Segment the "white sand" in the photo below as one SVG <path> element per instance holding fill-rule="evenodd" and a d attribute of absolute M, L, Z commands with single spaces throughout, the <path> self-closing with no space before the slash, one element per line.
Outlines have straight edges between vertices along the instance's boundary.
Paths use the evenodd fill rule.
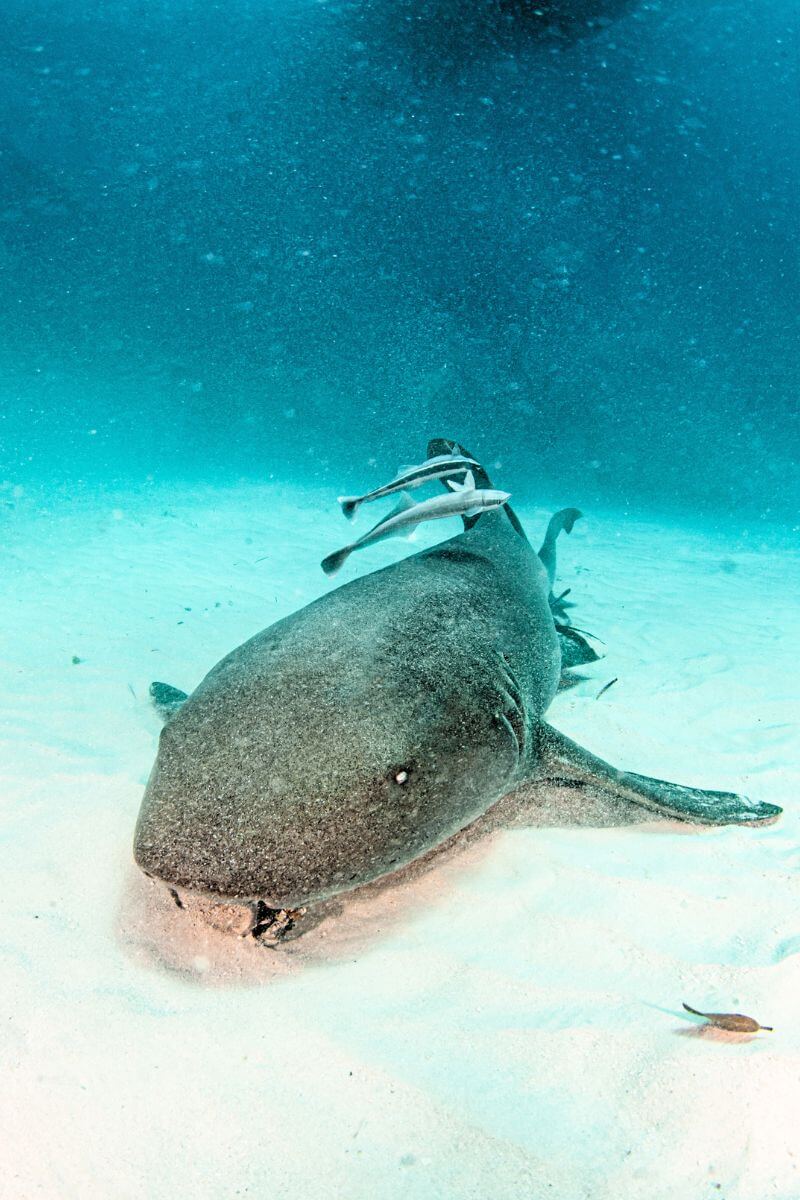
<path fill-rule="evenodd" d="M 580 603 L 573 619 L 605 639 L 608 655 L 550 710 L 555 725 L 618 764 L 681 781 L 745 792 L 786 806 L 786 816 L 770 829 L 702 830 L 655 821 L 613 828 L 540 827 L 510 811 L 419 869 L 345 899 L 302 938 L 276 953 L 195 925 L 131 866 L 131 835 L 160 726 L 145 697 L 154 677 L 189 689 L 233 645 L 330 587 L 317 563 L 348 531 L 326 494 L 240 486 L 226 491 L 147 488 L 137 495 L 23 496 L 3 512 L 0 854 L 3 860 L 0 923 L 0 1196 L 4 1200 L 193 1197 L 533 1200 L 796 1199 L 800 1194 L 800 877 L 798 873 L 799 557 L 744 538 L 593 515 L 562 543 L 560 579 Z M 698 1007 L 749 1012 L 777 1031 L 746 1039 L 698 1029 L 680 1013 L 682 999 Z M 398 542 L 354 556 L 341 578 L 381 565 L 414 547 Z M 522 512 L 533 539 L 544 527 L 545 511 Z M 417 548 L 452 530 L 424 530 Z M 598 701 L 594 695 L 614 675 L 620 681 Z"/>

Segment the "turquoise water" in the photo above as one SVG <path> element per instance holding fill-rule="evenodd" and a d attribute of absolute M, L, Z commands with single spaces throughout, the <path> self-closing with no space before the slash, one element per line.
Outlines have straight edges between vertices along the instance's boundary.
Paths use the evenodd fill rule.
<path fill-rule="evenodd" d="M 520 0 L 400 0 L 373 2 L 82 3 L 77 0 L 7 0 L 0 15 L 0 191 L 2 474 L 12 485 L 277 478 L 338 489 L 361 485 L 419 455 L 429 435 L 457 436 L 500 469 L 497 475 L 519 498 L 734 515 L 744 523 L 794 520 L 798 498 L 798 200 L 800 196 L 797 9 L 792 0 L 656 3 L 571 0 L 535 6 Z"/>
<path fill-rule="evenodd" d="M 176 1196 L 336 1200 L 676 1200 L 797 1200 L 800 1021 L 798 657 L 800 67 L 797 0 L 95 0 L 2 0 L 0 12 L 0 629 L 8 633 L 0 650 L 0 1062 L 0 1200 L 174 1200 Z M 556 780 L 537 795 L 507 796 L 429 856 L 314 906 L 299 936 L 274 949 L 262 943 L 265 900 L 222 908 L 158 884 L 134 865 L 134 830 L 163 729 L 149 692 L 154 679 L 190 692 L 231 649 L 331 590 L 460 531 L 454 519 L 360 550 L 330 579 L 319 562 L 390 508 L 371 504 L 348 526 L 335 498 L 382 484 L 439 435 L 477 454 L 538 548 L 554 509 L 577 505 L 585 515 L 559 542 L 555 592 L 570 590 L 569 617 L 601 650 L 560 688 L 546 716 L 556 729 L 624 770 L 749 796 L 785 810 L 768 828 L 705 828 L 637 817 Z M 473 671 L 450 705 L 460 647 L 421 685 L 425 643 L 416 631 L 382 701 L 387 655 L 339 673 L 343 629 L 334 619 L 300 664 L 309 706 L 281 742 L 295 661 L 261 731 L 236 687 L 190 766 L 235 745 L 235 771 L 220 771 L 219 820 L 188 827 L 190 848 L 235 830 L 246 853 L 253 838 L 237 801 L 264 782 L 257 768 L 270 736 L 302 784 L 363 764 L 342 733 L 400 728 L 410 684 L 422 690 L 410 731 L 423 747 L 434 708 L 467 731 Z M 680 1007 L 684 1000 L 703 1011 L 749 1013 L 776 1029 L 744 1044 L 708 1038 Z M 469 736 L 452 734 L 426 761 L 446 781 Z M 469 595 L 468 645 L 492 633 Z M 390 786 L 414 784 L 392 745 Z M 403 629 L 393 592 L 385 628 Z M 272 763 L 266 784 L 288 787 Z"/>

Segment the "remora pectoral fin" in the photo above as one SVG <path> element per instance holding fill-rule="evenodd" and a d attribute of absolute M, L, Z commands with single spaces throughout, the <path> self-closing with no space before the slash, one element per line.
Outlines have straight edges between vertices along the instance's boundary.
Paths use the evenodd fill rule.
<path fill-rule="evenodd" d="M 774 822 L 782 812 L 781 808 L 732 793 L 701 790 L 617 769 L 589 752 L 547 724 L 541 724 L 538 735 L 538 769 L 540 778 L 559 778 L 590 785 L 663 815 L 688 822 L 706 824 L 737 824 L 754 825 Z"/>

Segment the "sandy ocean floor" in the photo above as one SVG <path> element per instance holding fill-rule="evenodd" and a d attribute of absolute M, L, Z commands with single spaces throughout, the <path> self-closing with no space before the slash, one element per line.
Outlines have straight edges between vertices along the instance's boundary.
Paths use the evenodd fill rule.
<path fill-rule="evenodd" d="M 348 532 L 328 494 L 244 485 L 222 490 L 147 488 L 138 493 L 63 497 L 2 492 L 0 707 L 2 908 L 0 912 L 0 1196 L 3 1200 L 263 1197 L 291 1200 L 467 1200 L 673 1200 L 800 1198 L 800 877 L 797 846 L 800 833 L 800 556 L 777 550 L 781 536 L 667 527 L 611 513 L 589 515 L 560 546 L 560 583 L 573 588 L 575 622 L 604 638 L 606 656 L 551 708 L 553 724 L 620 766 L 689 783 L 741 791 L 786 807 L 782 821 L 765 829 L 699 829 L 654 820 L 594 828 L 569 823 L 575 795 L 554 796 L 546 815 L 504 810 L 419 867 L 332 905 L 324 921 L 278 952 L 196 926 L 132 866 L 130 838 L 160 728 L 146 695 L 154 677 L 190 690 L 225 651 L 330 587 L 317 564 Z M 700 1008 L 747 1012 L 776 1030 L 747 1039 L 700 1028 L 681 1012 L 683 999 Z M 354 556 L 337 583 L 457 530 L 449 525 Z M 545 511 L 521 511 L 533 541 L 544 530 Z"/>

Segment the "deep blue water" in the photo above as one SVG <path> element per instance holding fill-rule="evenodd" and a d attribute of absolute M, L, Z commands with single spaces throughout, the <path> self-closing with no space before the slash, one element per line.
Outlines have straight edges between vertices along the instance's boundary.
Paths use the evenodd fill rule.
<path fill-rule="evenodd" d="M 4 0 L 0 17 L 0 471 L 13 483 L 168 479 L 306 478 L 338 490 L 368 485 L 401 462 L 418 460 L 429 435 L 455 436 L 489 462 L 501 462 L 500 481 L 531 500 L 691 509 L 773 521 L 794 520 L 800 495 L 798 397 L 800 381 L 800 79 L 797 2 L 584 0 L 537 6 L 499 0 L 103 2 Z"/>

